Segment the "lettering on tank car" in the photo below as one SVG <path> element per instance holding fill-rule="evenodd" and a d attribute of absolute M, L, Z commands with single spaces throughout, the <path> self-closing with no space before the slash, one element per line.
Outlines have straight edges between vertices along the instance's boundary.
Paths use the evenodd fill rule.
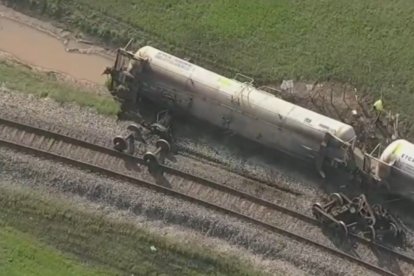
<path fill-rule="evenodd" d="M 306 123 L 310 123 L 309 124 L 313 121 L 309 118 L 305 118 L 304 122 Z"/>
<path fill-rule="evenodd" d="M 171 55 L 164 53 L 160 51 L 155 56 L 155 58 L 165 61 L 169 63 L 186 71 L 189 71 L 192 67 L 192 65 L 191 64 L 187 62 L 177 58 Z"/>
<path fill-rule="evenodd" d="M 406 160 L 410 162 L 414 162 L 414 157 L 410 156 L 409 156 L 406 154 L 402 154 L 401 158 Z"/>
<path fill-rule="evenodd" d="M 320 127 L 329 131 L 331 130 L 329 127 L 323 124 L 319 124 Z"/>

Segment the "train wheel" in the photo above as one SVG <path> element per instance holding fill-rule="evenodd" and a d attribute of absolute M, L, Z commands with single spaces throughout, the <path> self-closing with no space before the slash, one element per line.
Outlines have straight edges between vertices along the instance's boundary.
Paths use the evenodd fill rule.
<path fill-rule="evenodd" d="M 374 219 L 370 217 L 365 217 L 365 222 L 368 226 L 369 224 L 369 227 L 373 227 L 375 224 L 375 219 Z"/>
<path fill-rule="evenodd" d="M 376 239 L 376 232 L 374 227 L 373 226 L 369 226 L 369 233 L 371 241 L 375 241 Z"/>
<path fill-rule="evenodd" d="M 323 210 L 322 206 L 318 203 L 314 203 L 316 204 L 313 204 L 312 209 L 312 213 L 314 216 L 318 221 L 323 222 L 322 219 L 323 216 L 321 212 Z"/>
<path fill-rule="evenodd" d="M 113 140 L 114 148 L 118 151 L 122 152 L 126 150 L 127 148 L 127 144 L 126 140 L 122 137 L 120 136 L 116 136 Z"/>
<path fill-rule="evenodd" d="M 336 233 L 337 233 L 339 237 L 343 238 L 347 238 L 348 236 L 348 230 L 346 224 L 342 221 L 338 221 L 335 226 Z"/>
<path fill-rule="evenodd" d="M 160 164 L 158 163 L 158 159 L 154 153 L 150 152 L 146 152 L 148 153 L 145 153 L 143 157 L 144 161 L 145 162 L 147 166 L 155 164 L 156 165 Z"/>
<path fill-rule="evenodd" d="M 389 226 L 390 232 L 390 233 L 393 239 L 397 238 L 398 234 L 398 230 L 397 226 L 393 223 L 390 223 L 390 228 Z"/>
<path fill-rule="evenodd" d="M 127 130 L 132 131 L 140 132 L 138 131 L 140 131 L 140 127 L 136 124 L 131 124 L 127 126 Z"/>
<path fill-rule="evenodd" d="M 338 193 L 334 193 L 329 196 L 329 200 L 334 201 L 339 205 L 343 205 L 344 201 L 342 196 Z"/>
<path fill-rule="evenodd" d="M 163 139 L 160 139 L 156 141 L 156 146 L 157 148 L 161 148 L 163 152 L 167 153 L 168 152 L 172 149 L 171 148 L 170 143 L 167 143 L 169 142 Z"/>

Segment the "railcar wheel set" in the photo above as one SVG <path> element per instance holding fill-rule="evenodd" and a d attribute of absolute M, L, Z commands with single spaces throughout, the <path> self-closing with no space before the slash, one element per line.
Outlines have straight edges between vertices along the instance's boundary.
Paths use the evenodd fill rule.
<path fill-rule="evenodd" d="M 356 234 L 360 234 L 371 241 L 390 242 L 396 245 L 404 246 L 405 242 L 405 233 L 397 220 L 386 210 L 381 205 L 377 204 L 371 206 L 363 194 L 350 200 L 346 195 L 339 193 L 334 193 L 329 196 L 328 200 L 325 204 L 315 203 L 312 207 L 312 213 L 322 225 L 329 227 L 334 230 L 345 239 L 351 233 Z"/>

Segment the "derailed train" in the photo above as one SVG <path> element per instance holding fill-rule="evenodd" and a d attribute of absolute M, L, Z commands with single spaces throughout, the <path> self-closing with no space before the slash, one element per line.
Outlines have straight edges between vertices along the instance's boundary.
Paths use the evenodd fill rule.
<path fill-rule="evenodd" d="M 325 177 L 322 167 L 326 164 L 348 168 L 356 166 L 358 171 L 376 183 L 384 183 L 394 191 L 398 189 L 400 193 L 407 193 L 407 188 L 414 187 L 414 145 L 404 140 L 398 140 L 391 143 L 378 158 L 362 152 L 355 146 L 356 134 L 352 126 L 285 101 L 272 94 L 254 87 L 252 81 L 244 82 L 234 79 L 229 79 L 184 60 L 149 46 L 141 47 L 135 54 L 119 48 L 114 67 L 110 71 L 112 82 L 112 92 L 129 101 L 135 101 L 137 96 L 144 97 L 154 102 L 188 114 L 222 128 L 228 129 L 241 136 L 302 159 L 313 161 L 318 172 Z"/>

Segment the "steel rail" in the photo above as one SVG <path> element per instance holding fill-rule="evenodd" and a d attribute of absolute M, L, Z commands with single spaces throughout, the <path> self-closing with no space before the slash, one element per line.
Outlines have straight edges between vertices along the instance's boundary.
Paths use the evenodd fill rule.
<path fill-rule="evenodd" d="M 124 179 L 133 183 L 143 185 L 147 187 L 203 205 L 244 219 L 296 240 L 308 243 L 326 250 L 336 255 L 357 263 L 367 268 L 385 275 L 396 275 L 391 272 L 336 249 L 319 243 L 281 228 L 236 211 L 225 208 L 216 204 L 194 197 L 188 195 L 157 184 L 123 174 L 98 166 L 39 149 L 30 146 L 24 145 L 5 139 L 1 139 L 0 142 L 7 146 L 25 150 L 35 154 L 39 154 L 51 158 L 57 159 L 75 166 L 83 168 L 87 168 L 93 171 L 104 173 L 112 177 Z M 249 200 L 262 205 L 288 214 L 295 217 L 313 224 L 318 222 L 313 218 L 268 201 L 253 196 L 221 184 L 181 171 L 162 164 L 162 168 L 165 172 L 195 181 L 214 188 Z M 137 157 L 124 154 L 109 148 L 93 144 L 61 134 L 34 127 L 24 124 L 4 119 L 0 119 L 0 124 L 7 125 L 41 135 L 57 139 L 108 154 L 109 155 L 131 160 L 140 164 L 145 164 L 142 158 Z M 384 249 L 406 261 L 414 265 L 414 259 L 408 256 L 395 251 L 389 248 L 378 244 L 373 244 L 380 248 Z M 373 245 L 368 240 L 362 239 L 361 240 Z"/>
<path fill-rule="evenodd" d="M 319 221 L 312 217 L 307 215 L 290 209 L 279 204 L 274 203 L 264 199 L 259 198 L 247 193 L 199 176 L 194 175 L 180 170 L 164 164 L 159 165 L 164 172 L 172 174 L 198 182 L 213 188 L 219 190 L 229 193 L 281 212 L 288 214 L 293 217 L 315 225 L 320 225 Z M 141 165 L 145 165 L 145 161 L 139 157 L 126 154 L 107 147 L 94 144 L 62 134 L 35 127 L 22 123 L 1 118 L 0 119 L 0 124 L 8 125 L 13 127 L 25 129 L 37 134 L 51 137 L 98 151 L 120 158 L 126 158 Z M 414 266 L 414 258 L 381 244 L 373 242 L 368 239 L 362 237 L 351 233 L 349 235 L 360 242 L 371 246 L 373 245 L 404 260 L 413 264 Z"/>

